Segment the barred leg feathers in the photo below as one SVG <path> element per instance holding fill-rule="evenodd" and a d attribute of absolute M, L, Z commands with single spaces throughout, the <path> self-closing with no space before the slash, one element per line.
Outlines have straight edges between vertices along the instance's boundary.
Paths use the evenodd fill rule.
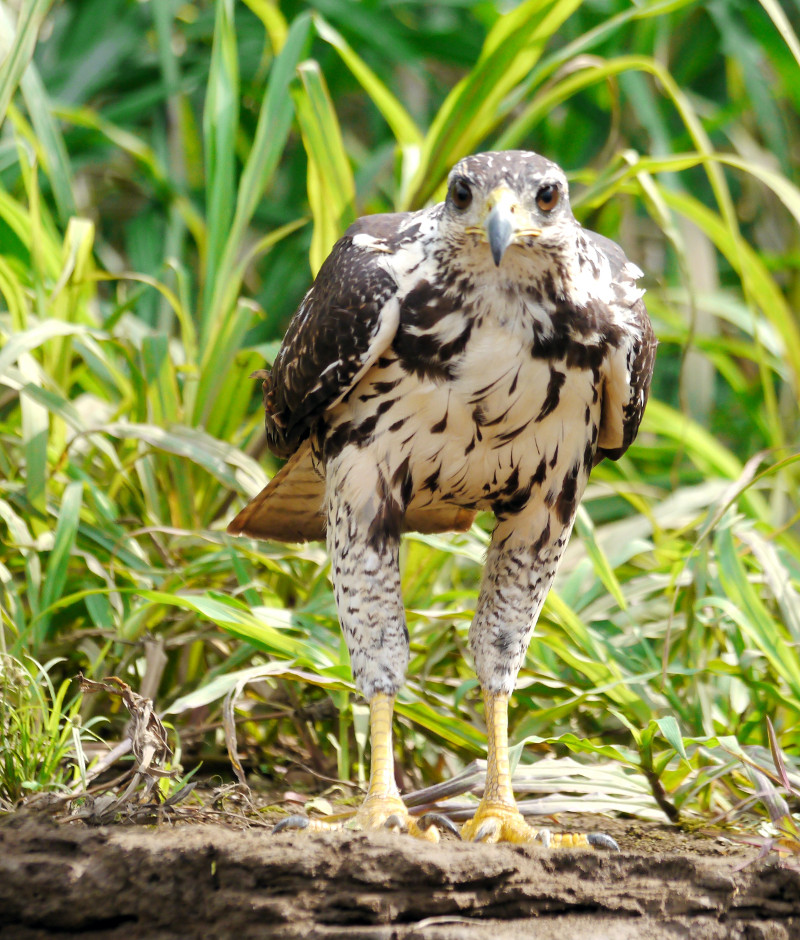
<path fill-rule="evenodd" d="M 409 640 L 402 598 L 398 556 L 400 537 L 397 515 L 379 468 L 367 458 L 360 462 L 344 461 L 328 464 L 328 548 L 331 559 L 331 572 L 338 615 L 350 656 L 354 682 L 359 690 L 369 702 L 379 693 L 394 697 L 404 683 L 409 657 Z"/>
<path fill-rule="evenodd" d="M 542 607 L 572 529 L 572 518 L 565 526 L 547 506 L 540 504 L 531 507 L 528 512 L 499 520 L 494 531 L 484 570 L 477 609 L 468 634 L 478 678 L 483 689 L 508 695 L 512 692 Z"/>

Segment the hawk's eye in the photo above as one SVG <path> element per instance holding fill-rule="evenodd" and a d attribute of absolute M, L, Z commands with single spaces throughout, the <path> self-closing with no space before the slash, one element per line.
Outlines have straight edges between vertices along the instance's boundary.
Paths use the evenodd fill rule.
<path fill-rule="evenodd" d="M 552 211 L 558 203 L 559 199 L 559 190 L 557 186 L 550 184 L 546 184 L 539 189 L 536 198 L 537 205 L 541 211 L 546 212 Z"/>
<path fill-rule="evenodd" d="M 453 182 L 450 193 L 453 204 L 460 210 L 466 210 L 472 202 L 472 192 L 468 184 L 464 179 L 458 178 Z"/>

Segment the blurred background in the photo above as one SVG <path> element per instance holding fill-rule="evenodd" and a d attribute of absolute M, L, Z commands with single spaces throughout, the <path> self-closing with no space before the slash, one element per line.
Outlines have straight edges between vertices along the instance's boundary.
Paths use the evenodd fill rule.
<path fill-rule="evenodd" d="M 527 792 L 590 808 L 789 827 L 797 802 L 800 701 L 800 236 L 800 57 L 798 0 L 449 0 L 445 3 L 239 0 L 2 0 L 0 9 L 0 805 L 8 807 L 32 792 L 85 785 L 84 761 L 124 735 L 125 716 L 108 696 L 81 696 L 73 676 L 117 676 L 153 701 L 168 724 L 178 779 L 160 782 L 165 795 L 202 761 L 200 775 L 231 779 L 223 731 L 223 697 L 248 779 L 279 799 L 287 787 L 313 793 L 328 785 L 314 776 L 362 780 L 366 723 L 339 634 L 323 545 L 290 546 L 229 539 L 224 525 L 279 467 L 264 449 L 259 385 L 247 376 L 273 358 L 289 318 L 335 239 L 360 214 L 418 208 L 441 198 L 448 169 L 468 152 L 510 148 L 536 149 L 566 168 L 579 221 L 618 241 L 645 272 L 646 300 L 660 343 L 651 400 L 639 438 L 624 458 L 594 471 L 568 554 L 540 621 L 512 704 L 511 731 Z M 487 515 L 465 536 L 406 538 L 401 559 L 413 653 L 408 686 L 398 702 L 398 764 L 407 790 L 444 780 L 483 752 L 485 740 L 466 639 L 492 519 Z"/>

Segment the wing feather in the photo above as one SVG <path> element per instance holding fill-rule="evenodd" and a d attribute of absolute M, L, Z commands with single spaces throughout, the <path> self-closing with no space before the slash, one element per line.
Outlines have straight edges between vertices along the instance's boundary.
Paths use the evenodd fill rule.
<path fill-rule="evenodd" d="M 289 460 L 261 492 L 254 497 L 228 525 L 229 534 L 292 542 L 325 539 L 325 481 L 316 468 L 309 437 L 323 413 L 343 398 L 393 342 L 400 321 L 396 282 L 380 260 L 415 235 L 408 223 L 415 213 L 372 215 L 355 222 L 335 245 L 291 321 L 272 369 L 255 372 L 254 377 L 262 378 L 267 442 L 272 453 Z M 458 528 L 467 524 L 463 514 L 452 508 L 448 513 L 433 514 L 420 520 L 434 532 L 452 521 Z"/>
<path fill-rule="evenodd" d="M 598 442 L 598 457 L 615 460 L 622 456 L 636 437 L 647 402 L 655 357 L 656 343 L 642 302 L 638 300 L 640 329 L 627 335 L 622 344 L 607 358 L 604 369 L 602 414 Z"/>
<path fill-rule="evenodd" d="M 272 369 L 263 386 L 267 439 L 270 449 L 278 456 L 289 457 L 308 436 L 321 415 L 345 395 L 391 344 L 399 324 L 398 286 L 381 259 L 393 248 L 385 236 L 387 232 L 397 231 L 406 213 L 392 217 L 376 216 L 358 220 L 335 245 L 293 318 Z M 394 224 L 387 224 L 387 218 L 395 218 Z"/>
<path fill-rule="evenodd" d="M 605 457 L 615 460 L 623 455 L 637 435 L 649 394 L 657 344 L 642 297 L 643 292 L 635 284 L 641 273 L 637 266 L 628 260 L 623 250 L 614 242 L 596 233 L 584 230 L 585 234 L 596 249 L 604 255 L 608 261 L 618 299 L 618 308 L 622 315 L 620 341 L 607 357 L 603 365 L 602 412 L 595 464 Z"/>

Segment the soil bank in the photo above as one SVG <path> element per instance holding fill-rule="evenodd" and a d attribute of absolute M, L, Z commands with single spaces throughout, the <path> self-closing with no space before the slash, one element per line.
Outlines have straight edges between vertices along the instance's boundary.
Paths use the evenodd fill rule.
<path fill-rule="evenodd" d="M 60 824 L 20 813 L 0 824 L 0 939 L 9 940 L 78 936 L 103 940 L 171 940 L 175 938 L 354 938 L 358 940 L 499 940 L 532 937 L 542 940 L 677 940 L 800 940 L 800 863 L 780 865 L 775 857 L 753 862 L 759 850 L 712 835 L 690 835 L 654 824 L 581 818 L 568 826 L 608 832 L 620 842 L 621 853 L 463 844 L 451 839 L 434 846 L 402 835 L 340 832 L 313 834 L 294 832 L 272 836 L 268 829 L 210 825 L 89 828 L 82 823 Z"/>

